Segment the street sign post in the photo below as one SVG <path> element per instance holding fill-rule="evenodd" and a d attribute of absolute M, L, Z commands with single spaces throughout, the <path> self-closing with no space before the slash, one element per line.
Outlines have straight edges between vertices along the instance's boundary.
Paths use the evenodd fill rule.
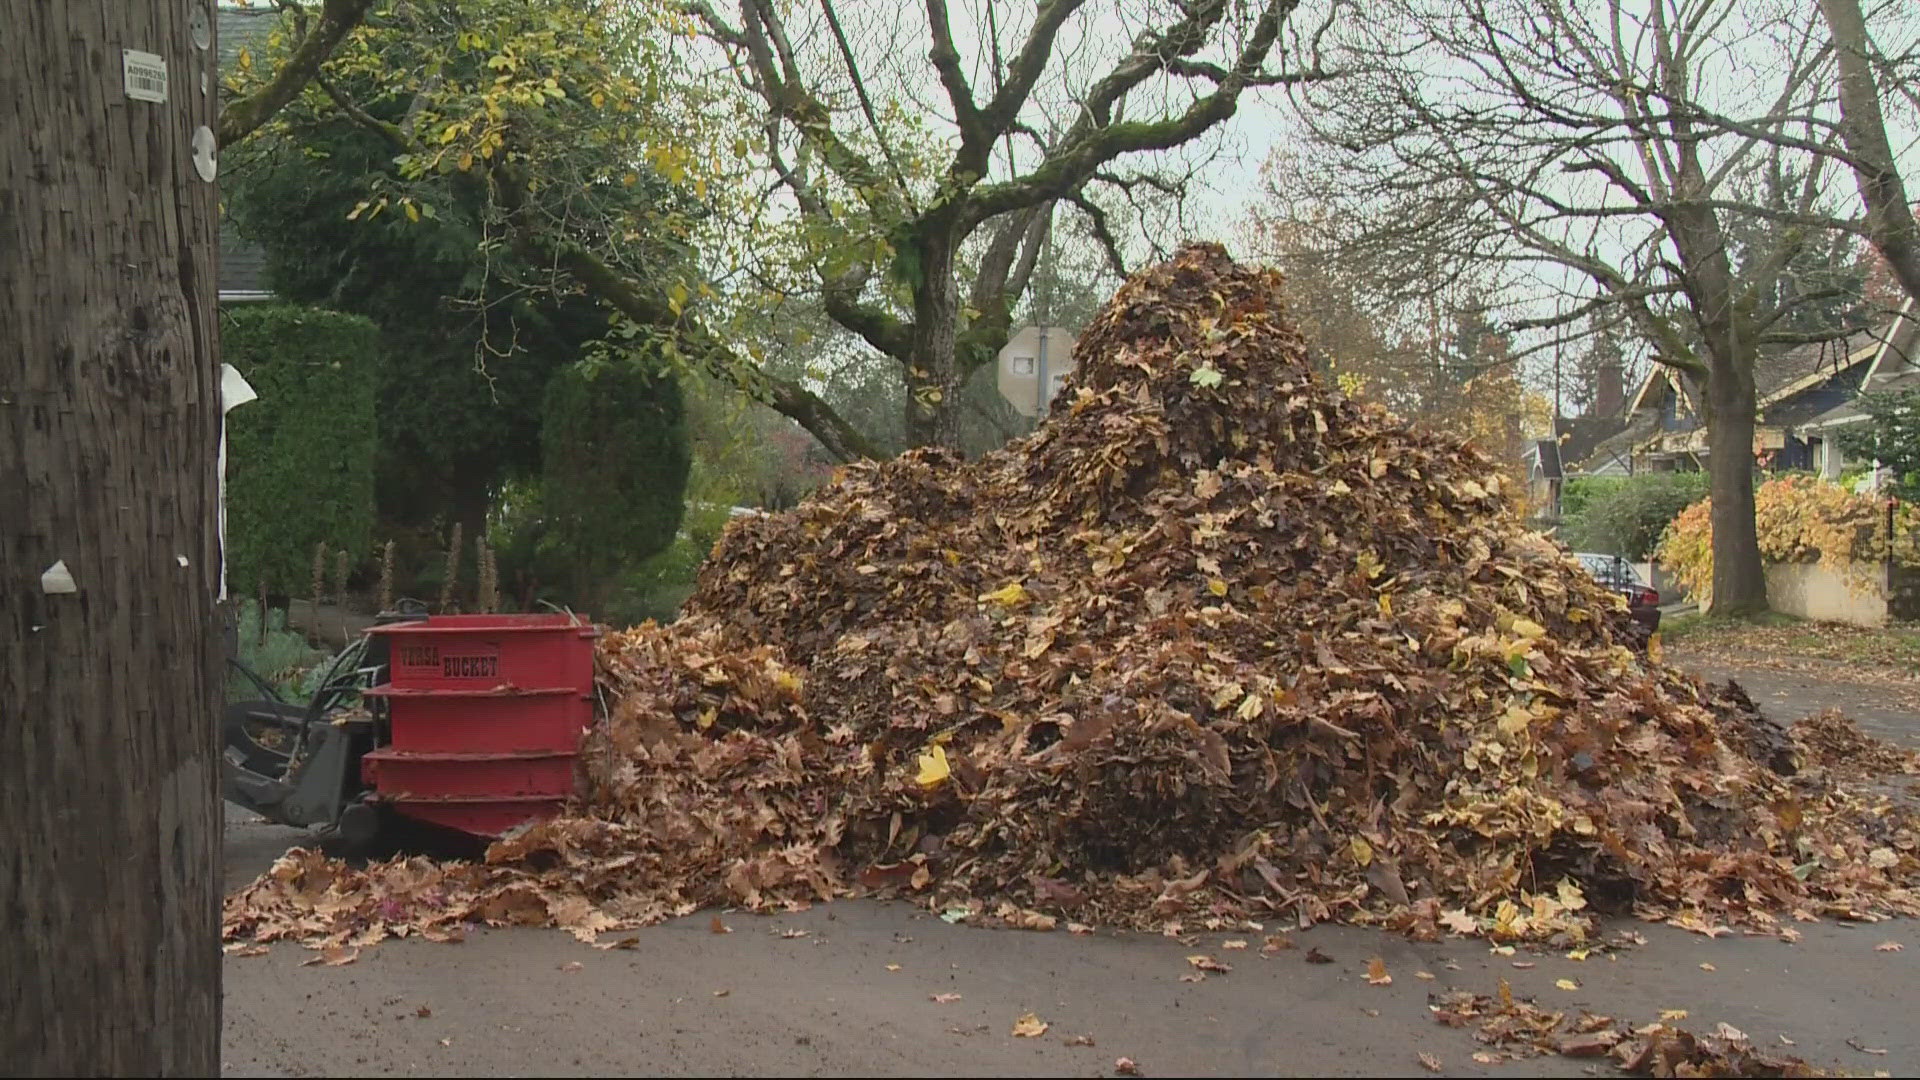
<path fill-rule="evenodd" d="M 1073 336 L 1058 327 L 1027 326 L 1014 334 L 998 355 L 997 384 L 999 391 L 1015 410 L 1028 417 L 1043 416 L 1065 379 L 1075 369 L 1072 354 Z"/>

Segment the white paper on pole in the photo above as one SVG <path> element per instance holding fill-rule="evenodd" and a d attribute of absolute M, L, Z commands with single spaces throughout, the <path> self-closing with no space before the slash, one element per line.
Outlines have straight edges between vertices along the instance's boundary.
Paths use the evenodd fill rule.
<path fill-rule="evenodd" d="M 218 600 L 225 601 L 228 597 L 225 552 L 226 507 L 225 502 L 225 472 L 227 453 L 227 438 L 224 414 L 235 406 L 257 400 L 258 394 L 233 365 L 222 363 L 221 392 L 223 417 L 217 457 L 218 543 L 220 558 Z"/>

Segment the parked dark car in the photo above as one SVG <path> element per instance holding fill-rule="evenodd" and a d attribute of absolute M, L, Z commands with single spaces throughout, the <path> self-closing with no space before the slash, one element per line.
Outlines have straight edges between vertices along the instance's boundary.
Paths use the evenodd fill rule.
<path fill-rule="evenodd" d="M 1621 556 L 1592 553 L 1575 553 L 1577 557 L 1599 583 L 1626 598 L 1631 616 L 1651 633 L 1658 630 L 1661 617 L 1659 593 L 1641 579 L 1633 565 Z"/>

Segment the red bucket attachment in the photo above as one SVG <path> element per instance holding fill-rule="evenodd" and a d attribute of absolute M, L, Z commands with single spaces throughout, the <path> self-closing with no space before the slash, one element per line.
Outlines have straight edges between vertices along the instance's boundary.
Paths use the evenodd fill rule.
<path fill-rule="evenodd" d="M 362 772 L 378 798 L 410 817 L 482 836 L 497 836 L 521 824 L 557 813 L 572 794 L 579 741 L 593 720 L 593 625 L 575 616 L 542 614 L 442 616 L 372 628 L 390 639 L 390 682 L 366 692 L 389 703 L 390 735 L 386 745 L 366 755 Z"/>

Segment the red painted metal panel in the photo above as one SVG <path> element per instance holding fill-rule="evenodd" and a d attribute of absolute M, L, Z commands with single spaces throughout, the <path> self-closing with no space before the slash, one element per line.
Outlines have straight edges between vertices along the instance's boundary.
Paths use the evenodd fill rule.
<path fill-rule="evenodd" d="M 568 615 L 442 616 L 373 628 L 391 639 L 391 682 L 367 692 L 388 703 L 389 739 L 385 746 L 366 755 L 363 774 L 378 796 L 408 816 L 480 835 L 496 835 L 523 822 L 558 812 L 573 790 L 575 761 L 581 737 L 592 722 L 593 626 Z"/>
<path fill-rule="evenodd" d="M 593 672 L 591 640 L 599 633 L 589 622 L 566 615 L 468 615 L 432 617 L 424 621 L 398 622 L 370 629 L 391 639 L 391 684 L 400 689 L 590 686 Z"/>

